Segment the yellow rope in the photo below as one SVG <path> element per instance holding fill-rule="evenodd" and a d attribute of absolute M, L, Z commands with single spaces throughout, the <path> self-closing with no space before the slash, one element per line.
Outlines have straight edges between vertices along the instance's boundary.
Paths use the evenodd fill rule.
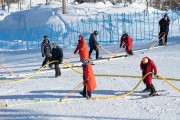
<path fill-rule="evenodd" d="M 113 77 L 118 77 L 131 78 L 143 78 L 140 76 L 134 76 L 124 75 L 110 74 L 95 74 L 95 76 L 100 76 Z M 71 65 L 68 64 L 63 62 L 62 64 L 63 64 L 71 69 L 76 72 L 80 74 L 84 74 L 80 71 L 79 71 L 71 66 Z M 166 78 L 164 79 L 169 80 L 180 81 L 180 78 Z M 153 79 L 157 79 L 162 80 L 162 78 L 153 77 Z"/>
<path fill-rule="evenodd" d="M 95 76 L 103 76 L 116 77 L 125 77 L 138 78 L 142 78 L 141 80 L 142 80 L 146 77 L 143 77 L 143 78 L 139 76 L 132 76 L 122 75 L 118 75 L 108 74 L 110 75 L 106 74 L 95 74 Z M 179 88 L 175 87 L 171 82 L 166 79 L 168 78 L 165 78 L 158 74 L 159 77 L 161 77 L 161 79 L 163 79 L 164 80 L 174 88 L 179 91 Z M 71 68 L 72 70 L 80 74 L 81 74 L 83 73 L 73 68 L 69 65 L 65 63 L 62 64 L 64 64 Z M 156 79 L 160 79 L 160 78 L 156 78 Z M 152 74 L 152 73 L 151 72 L 151 74 Z"/>
<path fill-rule="evenodd" d="M 122 98 L 127 96 L 133 93 L 136 88 L 137 90 L 137 88 L 143 80 L 147 75 L 153 74 L 154 73 L 150 72 L 146 74 L 137 84 L 132 90 L 124 94 L 117 96 L 109 96 L 95 97 L 91 98 L 95 100 L 98 99 L 104 99 L 117 98 Z"/>
<path fill-rule="evenodd" d="M 31 78 L 37 74 L 46 66 L 52 63 L 57 62 L 59 61 L 56 61 L 58 60 L 49 62 L 45 65 L 41 67 L 36 71 L 30 75 L 27 76 L 27 77 L 17 80 L 12 80 L 4 82 L 0 82 L 0 84 L 7 84 L 20 82 L 24 81 L 30 78 Z"/>
<path fill-rule="evenodd" d="M 109 99 L 122 98 L 127 96 L 133 93 L 137 88 L 146 76 L 150 74 L 153 74 L 153 72 L 150 72 L 148 73 L 142 78 L 141 79 L 134 88 L 130 91 L 124 94 L 117 96 L 105 96 L 97 97 L 93 97 L 92 100 L 103 99 Z M 13 107 L 27 105 L 41 104 L 46 103 L 57 103 L 61 101 L 59 100 L 51 100 L 49 101 L 31 102 L 19 104 L 12 104 L 5 106 L 0 106 L 0 107 L 4 108 L 5 107 Z M 176 87 L 170 82 L 160 75 L 158 73 L 158 76 L 162 78 L 164 80 L 174 88 L 179 91 L 180 91 L 180 89 Z M 74 100 L 68 99 L 64 100 L 66 101 L 62 101 L 65 102 L 72 101 Z M 77 100 L 86 100 L 86 98 L 80 98 Z"/>
<path fill-rule="evenodd" d="M 175 89 L 179 91 L 180 91 L 180 88 L 178 88 L 165 78 L 162 76 L 158 74 L 159 78 L 160 77 L 170 85 Z"/>

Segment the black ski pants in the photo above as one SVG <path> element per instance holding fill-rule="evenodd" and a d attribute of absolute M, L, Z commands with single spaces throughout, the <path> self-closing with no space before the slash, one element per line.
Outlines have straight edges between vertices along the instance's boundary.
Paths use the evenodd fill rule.
<path fill-rule="evenodd" d="M 86 94 L 86 85 L 84 85 L 83 91 L 83 95 L 85 98 Z M 91 91 L 87 91 L 87 95 L 90 99 L 91 97 Z"/>
<path fill-rule="evenodd" d="M 52 57 L 46 56 L 45 57 L 45 58 L 42 64 L 42 66 L 43 66 L 49 62 L 50 62 L 51 58 Z M 49 67 L 52 67 L 52 64 L 49 64 Z"/>
<path fill-rule="evenodd" d="M 99 50 L 100 49 L 96 48 L 95 49 L 90 47 L 89 56 L 90 59 L 91 54 L 93 51 L 94 49 L 96 52 L 96 59 L 100 58 L 99 57 Z"/>
<path fill-rule="evenodd" d="M 61 76 L 61 71 L 59 67 L 59 62 L 56 62 L 54 63 L 55 67 L 55 77 Z"/>

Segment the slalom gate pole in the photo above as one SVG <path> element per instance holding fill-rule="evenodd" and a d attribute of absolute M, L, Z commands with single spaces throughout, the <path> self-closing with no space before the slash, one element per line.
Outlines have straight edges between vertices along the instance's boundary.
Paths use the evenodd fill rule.
<path fill-rule="evenodd" d="M 82 82 L 79 84 L 71 91 L 62 98 L 60 99 L 60 103 L 61 102 L 65 99 L 67 98 L 79 88 L 82 86 L 83 86 L 83 82 Z"/>
<path fill-rule="evenodd" d="M 18 77 L 19 77 L 19 75 L 15 73 L 1 65 L 0 66 L 0 67 L 7 71 L 8 72 Z"/>

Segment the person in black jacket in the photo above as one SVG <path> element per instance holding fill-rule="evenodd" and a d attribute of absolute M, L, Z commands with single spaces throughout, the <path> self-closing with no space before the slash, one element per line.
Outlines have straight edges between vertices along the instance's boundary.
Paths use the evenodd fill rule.
<path fill-rule="evenodd" d="M 41 49 L 42 57 L 46 57 L 45 58 L 43 62 L 42 65 L 43 67 L 46 63 L 47 65 L 47 62 L 49 62 L 51 58 L 51 49 L 50 42 L 48 38 L 48 36 L 44 36 L 44 39 L 41 45 Z M 52 68 L 52 64 L 49 64 L 49 67 Z"/>
<path fill-rule="evenodd" d="M 51 61 L 53 61 L 57 60 L 59 62 L 54 62 L 55 70 L 55 77 L 61 76 L 61 72 L 59 66 L 60 63 L 61 65 L 63 58 L 63 53 L 62 49 L 58 47 L 56 43 L 53 43 L 52 54 Z"/>
<path fill-rule="evenodd" d="M 93 51 L 94 49 L 96 52 L 96 59 L 100 58 L 99 57 L 99 49 L 101 46 L 97 41 L 97 39 L 98 31 L 94 31 L 94 33 L 91 33 L 89 40 L 89 45 L 90 49 L 89 54 L 89 59 L 91 55 L 91 54 Z"/>
<path fill-rule="evenodd" d="M 168 44 L 167 43 L 167 38 L 169 30 L 169 26 L 170 22 L 169 18 L 166 13 L 164 16 L 164 18 L 162 18 L 159 22 L 160 27 L 159 38 L 159 46 L 163 45 L 162 37 L 164 37 L 164 45 Z"/>

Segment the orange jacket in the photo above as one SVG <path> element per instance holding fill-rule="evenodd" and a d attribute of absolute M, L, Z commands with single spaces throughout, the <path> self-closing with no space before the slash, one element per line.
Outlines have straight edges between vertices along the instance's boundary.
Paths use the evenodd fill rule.
<path fill-rule="evenodd" d="M 88 59 L 89 58 L 89 54 L 87 45 L 85 40 L 83 39 L 81 40 L 79 40 L 78 43 L 76 50 L 76 51 L 79 50 L 80 57 L 80 61 L 82 61 L 84 59 Z"/>
<path fill-rule="evenodd" d="M 128 35 L 126 38 L 121 37 L 120 46 L 121 48 L 124 43 L 125 48 L 126 46 L 125 51 L 128 52 L 131 50 L 132 50 L 132 44 L 133 40 L 131 36 Z"/>
<path fill-rule="evenodd" d="M 87 87 L 87 91 L 91 91 L 95 89 L 96 87 L 96 82 L 92 68 L 91 64 L 87 64 L 89 65 L 83 66 L 83 76 L 84 80 L 87 80 L 88 82 Z"/>

